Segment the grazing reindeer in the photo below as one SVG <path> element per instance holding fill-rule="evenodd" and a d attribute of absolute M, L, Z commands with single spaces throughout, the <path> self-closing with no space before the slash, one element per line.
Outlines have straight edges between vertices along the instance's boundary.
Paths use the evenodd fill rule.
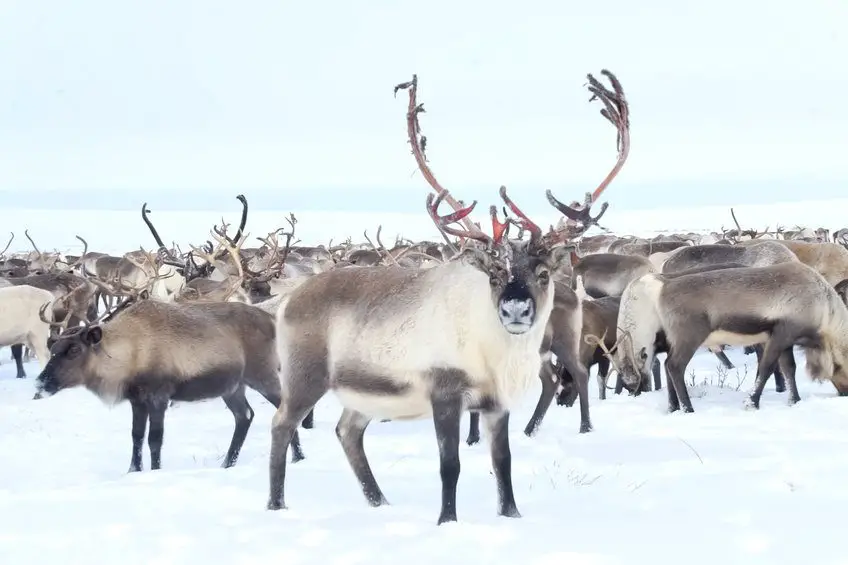
<path fill-rule="evenodd" d="M 764 343 L 763 354 L 758 363 L 756 384 L 749 403 L 756 408 L 766 381 L 778 361 L 789 386 L 789 401 L 792 405 L 800 399 L 795 380 L 795 364 L 792 348 L 796 344 L 805 350 L 808 372 L 814 380 L 830 380 L 841 394 L 848 393 L 848 312 L 836 291 L 817 272 L 796 260 L 764 267 L 733 268 L 671 277 L 649 273 L 630 284 L 622 297 L 618 321 L 616 363 L 626 384 L 635 385 L 646 372 L 646 363 L 653 359 L 659 337 L 664 338 L 669 350 L 665 363 L 669 411 L 694 412 L 684 380 L 685 368 L 699 347 L 724 343 L 743 346 Z"/>
<path fill-rule="evenodd" d="M 105 313 L 103 323 L 74 328 L 59 337 L 51 349 L 52 357 L 37 379 L 37 387 L 40 394 L 49 396 L 69 387 L 84 386 L 109 405 L 128 400 L 132 407 L 132 453 L 129 471 L 140 471 L 142 467 L 142 447 L 148 419 L 150 423 L 148 439 L 152 469 L 160 469 L 165 412 L 171 400 L 188 402 L 221 397 L 235 418 L 235 429 L 223 464 L 225 468 L 234 466 L 255 414 L 245 396 L 245 386 L 251 387 L 277 407 L 280 401 L 279 362 L 275 346 L 275 329 L 273 317 L 260 309 L 239 303 L 199 303 L 179 304 L 150 300 L 128 299 L 111 316 Z M 293 461 L 303 459 L 296 436 L 293 442 Z"/>
<path fill-rule="evenodd" d="M 449 196 L 434 178 L 424 157 L 417 116 L 424 108 L 416 103 L 417 77 L 395 88 L 409 88 L 408 134 L 419 169 L 439 196 L 427 195 L 428 212 L 443 235 L 449 234 L 469 240 L 459 256 L 425 270 L 392 266 L 338 268 L 307 279 L 281 303 L 277 316 L 278 344 L 282 366 L 283 400 L 273 421 L 268 509 L 284 509 L 285 453 L 295 429 L 308 412 L 331 388 L 345 407 L 335 431 L 368 502 L 375 507 L 388 503 L 371 472 L 363 447 L 364 431 L 372 419 L 417 419 L 433 416 L 439 445 L 442 486 L 442 501 L 438 524 L 456 520 L 456 489 L 459 473 L 460 420 L 463 410 L 481 411 L 488 428 L 493 465 L 499 493 L 498 515 L 520 517 L 513 495 L 508 431 L 509 409 L 539 373 L 549 349 L 544 342 L 554 301 L 553 274 L 569 263 L 570 247 L 552 247 L 533 229 L 529 241 L 510 240 L 505 236 L 509 223 L 500 223 L 492 209 L 493 237 L 489 236 L 468 220 L 465 231 L 448 225 L 465 220 L 477 202 L 448 216 L 438 216 L 438 205 Z M 583 232 L 593 219 L 588 212 L 595 195 L 590 193 L 583 208 L 567 210 Z M 619 82 L 606 71 L 616 90 L 611 97 L 621 94 Z M 550 202 L 566 208 L 548 192 Z M 609 98 L 603 98 L 611 122 Z"/>
<path fill-rule="evenodd" d="M 732 263 L 752 267 L 760 267 L 798 260 L 792 252 L 787 253 L 787 249 L 781 242 L 774 240 L 751 239 L 742 241 L 735 245 L 726 245 L 718 244 L 694 246 L 673 251 L 662 265 L 661 273 L 666 274 L 677 273 L 704 265 L 718 265 Z M 775 387 L 778 392 L 785 392 L 785 379 L 779 367 L 775 368 Z M 756 352 L 759 364 L 762 354 L 762 344 L 757 344 L 745 348 L 745 353 Z M 729 359 L 721 353 L 720 360 L 726 368 L 733 369 Z M 755 232 L 743 231 L 739 228 L 739 232 L 755 237 Z"/>

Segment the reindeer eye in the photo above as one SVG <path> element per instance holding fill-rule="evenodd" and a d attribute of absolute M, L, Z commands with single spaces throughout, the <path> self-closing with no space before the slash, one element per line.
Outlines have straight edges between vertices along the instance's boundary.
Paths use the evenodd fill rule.
<path fill-rule="evenodd" d="M 543 284 L 543 285 L 548 283 L 550 279 L 550 275 L 548 271 L 543 271 L 538 274 L 538 279 L 539 283 Z"/>
<path fill-rule="evenodd" d="M 640 351 L 640 356 L 642 360 L 643 361 L 647 360 L 648 355 L 644 347 Z"/>
<path fill-rule="evenodd" d="M 496 275 L 492 275 L 491 277 L 490 275 L 489 281 L 491 286 L 494 287 L 498 286 L 500 284 L 500 280 L 499 279 Z"/>

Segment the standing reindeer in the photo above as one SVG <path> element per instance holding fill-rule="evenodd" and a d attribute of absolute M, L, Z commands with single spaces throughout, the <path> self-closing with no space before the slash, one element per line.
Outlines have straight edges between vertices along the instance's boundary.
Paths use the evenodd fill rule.
<path fill-rule="evenodd" d="M 59 337 L 51 348 L 52 356 L 37 379 L 38 394 L 49 396 L 69 387 L 84 386 L 109 405 L 128 400 L 132 407 L 132 453 L 129 471 L 140 471 L 142 467 L 142 446 L 148 421 L 150 425 L 148 440 L 152 469 L 160 469 L 165 413 L 171 399 L 188 402 L 221 397 L 235 418 L 235 428 L 223 465 L 227 469 L 235 464 L 255 414 L 245 396 L 245 386 L 251 387 L 277 407 L 280 401 L 279 363 L 275 345 L 275 327 L 272 315 L 252 306 L 228 302 L 178 304 L 132 297 L 104 316 L 103 322 L 74 328 Z M 293 461 L 304 459 L 296 433 L 293 445 Z"/>
<path fill-rule="evenodd" d="M 436 181 L 424 158 L 417 116 L 424 108 L 416 102 L 417 76 L 410 81 L 394 89 L 409 88 L 407 120 L 409 138 L 421 172 L 439 196 L 428 195 L 427 210 L 441 232 L 466 239 L 466 244 L 455 258 L 427 269 L 414 270 L 396 266 L 342 268 L 313 276 L 295 289 L 280 305 L 277 316 L 278 344 L 284 397 L 273 420 L 268 509 L 284 509 L 285 453 L 301 419 L 331 389 L 345 407 L 335 431 L 368 502 L 374 507 L 388 503 L 372 473 L 363 448 L 363 433 L 373 418 L 408 419 L 433 418 L 439 445 L 442 498 L 438 524 L 456 520 L 456 490 L 459 473 L 460 418 L 464 410 L 480 411 L 487 426 L 495 477 L 498 485 L 498 515 L 520 517 L 513 494 L 508 433 L 509 410 L 538 375 L 550 351 L 545 341 L 554 301 L 553 276 L 570 262 L 570 247 L 554 246 L 534 229 L 526 242 L 505 238 L 509 223 L 500 223 L 492 211 L 493 236 L 489 236 L 468 220 L 463 230 L 449 225 L 466 220 L 477 201 L 462 209 Z M 583 208 L 567 208 L 548 193 L 550 203 L 564 207 L 573 222 L 567 231 L 585 230 L 593 220 L 588 211 L 596 196 L 590 193 Z M 458 211 L 441 217 L 436 210 L 443 199 Z M 611 80 L 618 94 L 621 85 L 608 71 L 603 71 Z"/>

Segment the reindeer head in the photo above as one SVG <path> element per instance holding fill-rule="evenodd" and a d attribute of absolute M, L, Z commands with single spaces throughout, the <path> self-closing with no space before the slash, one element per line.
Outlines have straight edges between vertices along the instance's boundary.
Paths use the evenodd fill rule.
<path fill-rule="evenodd" d="M 476 205 L 476 201 L 469 206 L 446 216 L 440 216 L 437 211 L 439 204 L 449 194 L 444 190 L 434 200 L 433 193 L 427 195 L 427 211 L 441 232 L 469 240 L 460 253 L 452 259 L 469 265 L 479 270 L 488 277 L 492 302 L 505 329 L 512 334 L 522 334 L 530 330 L 537 321 L 539 306 L 553 298 L 553 275 L 568 262 L 570 250 L 564 247 L 550 248 L 541 242 L 541 229 L 524 215 L 507 197 L 505 188 L 501 186 L 501 195 L 519 216 L 518 224 L 531 233 L 530 240 L 511 240 L 507 238 L 510 221 L 499 222 L 495 206 L 490 208 L 494 236 L 488 235 L 476 226 L 471 230 L 463 230 L 449 226 L 468 216 Z"/>

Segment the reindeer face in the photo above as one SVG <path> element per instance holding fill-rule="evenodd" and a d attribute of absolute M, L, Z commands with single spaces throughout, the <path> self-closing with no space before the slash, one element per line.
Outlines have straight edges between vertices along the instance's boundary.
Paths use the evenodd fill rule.
<path fill-rule="evenodd" d="M 644 381 L 650 382 L 650 368 L 653 356 L 653 348 L 644 347 L 634 348 L 632 344 L 632 340 L 626 335 L 620 337 L 615 353 L 616 365 L 620 372 L 620 376 L 623 386 L 630 392 L 634 394 L 638 394 L 640 387 L 640 383 Z"/>
<path fill-rule="evenodd" d="M 551 249 L 526 241 L 509 241 L 486 251 L 480 247 L 471 247 L 464 250 L 461 256 L 462 260 L 486 273 L 489 278 L 492 300 L 502 324 L 509 333 L 519 335 L 529 331 L 537 321 L 538 306 L 546 301 L 553 291 L 552 283 L 553 277 L 568 262 L 569 250 L 563 247 Z"/>
<path fill-rule="evenodd" d="M 90 327 L 78 327 L 70 329 L 53 342 L 50 350 L 51 356 L 47 364 L 35 381 L 40 396 L 50 396 L 63 389 L 78 386 L 85 382 L 85 369 L 93 348 L 101 342 L 103 335 L 102 327 L 96 326 Z"/>

